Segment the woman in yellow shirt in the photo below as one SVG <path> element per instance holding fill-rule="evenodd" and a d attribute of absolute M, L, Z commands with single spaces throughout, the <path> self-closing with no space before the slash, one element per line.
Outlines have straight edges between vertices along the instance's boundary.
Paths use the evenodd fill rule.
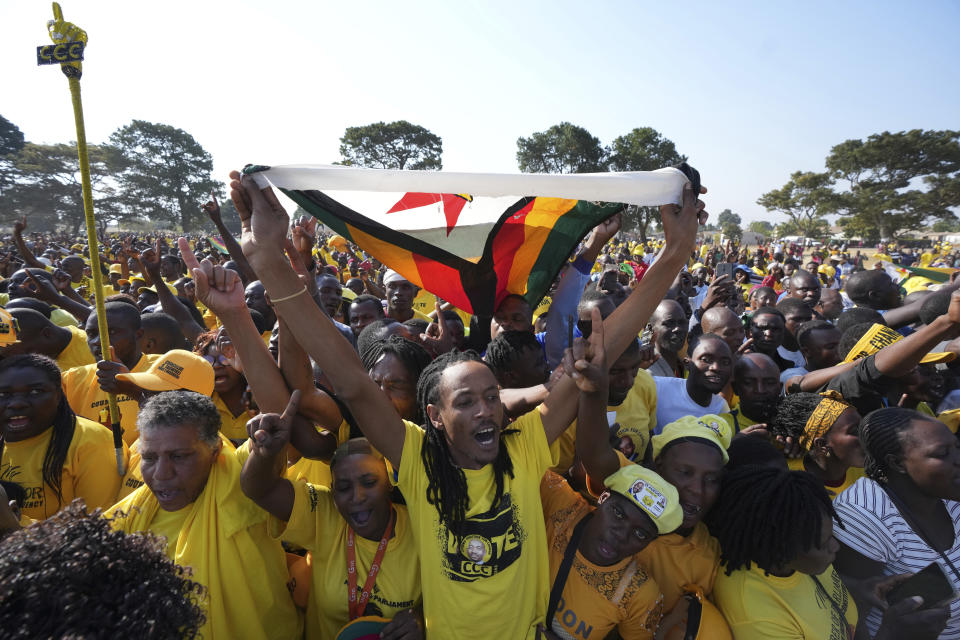
<path fill-rule="evenodd" d="M 76 498 L 83 498 L 88 509 L 111 506 L 120 486 L 120 477 L 117 473 L 112 433 L 100 424 L 76 416 L 67 402 L 61 388 L 61 375 L 56 363 L 48 357 L 35 354 L 22 354 L 0 360 L 0 479 L 19 483 L 27 493 L 22 509 L 24 515 L 37 520 L 51 516 Z"/>
<path fill-rule="evenodd" d="M 737 640 L 816 639 L 853 639 L 858 617 L 856 605 L 832 564 L 839 545 L 833 536 L 833 520 L 836 516 L 829 496 L 821 483 L 808 473 L 748 466 L 735 469 L 726 476 L 710 529 L 720 541 L 724 569 L 717 578 L 714 596 Z"/>
<path fill-rule="evenodd" d="M 271 413 L 257 416 L 248 460 L 244 467 L 241 482 L 245 494 L 271 515 L 271 534 L 310 552 L 312 556 L 312 575 L 306 620 L 306 638 L 334 638 L 342 627 L 362 615 L 391 619 L 380 632 L 409 640 L 423 639 L 419 556 L 405 506 L 391 504 L 392 487 L 383 458 L 375 452 L 365 438 L 353 439 L 338 447 L 331 460 L 332 483 L 330 487 L 291 481 L 280 476 L 277 462 L 289 440 L 291 421 Z"/>
<path fill-rule="evenodd" d="M 233 367 L 229 359 L 221 353 L 218 345 L 226 334 L 222 329 L 218 331 L 211 331 L 198 336 L 193 352 L 200 355 L 214 367 L 214 391 L 211 397 L 221 417 L 221 433 L 237 447 L 247 439 L 246 423 L 250 418 L 244 396 L 248 386 L 244 374 Z"/>
<path fill-rule="evenodd" d="M 834 498 L 864 474 L 863 467 L 865 458 L 858 434 L 858 427 L 861 417 L 856 408 L 842 400 L 836 392 L 821 394 L 802 392 L 788 395 L 781 399 L 775 416 L 770 425 L 774 435 L 794 439 L 806 454 L 801 458 L 788 459 L 788 467 L 793 470 L 804 470 L 814 475 L 826 488 Z"/>

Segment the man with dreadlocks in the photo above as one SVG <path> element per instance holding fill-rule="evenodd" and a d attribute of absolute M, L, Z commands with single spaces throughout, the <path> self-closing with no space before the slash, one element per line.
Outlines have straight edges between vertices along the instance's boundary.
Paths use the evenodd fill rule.
<path fill-rule="evenodd" d="M 321 312 L 298 302 L 305 289 L 282 253 L 289 218 L 271 189 L 260 190 L 251 177 L 232 172 L 231 194 L 242 221 L 244 251 L 264 283 L 277 310 L 298 341 L 321 366 L 373 445 L 396 467 L 420 553 L 427 636 L 434 638 L 497 637 L 516 639 L 535 638 L 546 614 L 548 579 L 547 545 L 539 492 L 540 480 L 552 461 L 549 446 L 575 418 L 579 396 L 570 377 L 560 380 L 540 407 L 520 417 L 503 432 L 504 412 L 495 375 L 475 353 L 449 352 L 426 367 L 418 384 L 418 404 L 428 419 L 423 427 L 404 421 L 368 377 L 351 346 L 334 338 L 337 332 Z M 642 327 L 634 320 L 645 321 L 691 253 L 703 207 L 689 185 L 684 192 L 684 207 L 669 205 L 661 208 L 667 246 L 633 294 L 605 323 L 609 357 L 617 358 Z"/>

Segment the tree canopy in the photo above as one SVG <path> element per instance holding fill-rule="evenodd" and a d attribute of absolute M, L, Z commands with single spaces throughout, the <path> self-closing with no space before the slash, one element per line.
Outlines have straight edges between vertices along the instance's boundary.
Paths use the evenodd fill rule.
<path fill-rule="evenodd" d="M 677 152 L 675 144 L 651 127 L 640 127 L 614 139 L 609 149 L 608 162 L 609 169 L 613 171 L 650 171 L 677 164 L 688 159 Z M 659 221 L 659 212 L 657 207 L 647 207 L 629 206 L 624 214 L 626 226 L 636 228 L 640 234 L 641 240 L 645 242 L 648 228 Z"/>
<path fill-rule="evenodd" d="M 839 205 L 837 196 L 832 187 L 834 181 L 830 174 L 798 171 L 792 174 L 789 181 L 782 187 L 768 192 L 758 198 L 757 203 L 768 211 L 785 214 L 789 219 L 792 229 L 796 234 L 811 237 L 815 236 L 815 231 L 821 229 L 826 225 L 825 216 L 836 211 Z"/>
<path fill-rule="evenodd" d="M 389 123 L 379 122 L 357 127 L 348 127 L 340 141 L 340 151 L 342 158 L 341 164 L 373 168 L 391 169 L 438 170 L 442 169 L 442 139 L 424 127 L 403 120 Z"/>
<path fill-rule="evenodd" d="M 535 132 L 528 138 L 520 137 L 517 141 L 517 159 L 520 170 L 526 173 L 578 173 L 606 171 L 605 152 L 599 140 L 583 128 L 567 122 L 562 122 L 542 132 Z"/>
<path fill-rule="evenodd" d="M 196 229 L 207 221 L 199 206 L 208 199 L 211 190 L 222 194 L 222 185 L 212 179 L 212 157 L 188 132 L 170 125 L 134 120 L 130 124 L 120 128 L 110 136 L 110 141 L 120 154 L 118 181 L 121 201 L 133 215 L 178 225 L 185 231 Z"/>
<path fill-rule="evenodd" d="M 729 209 L 725 209 L 718 214 L 717 223 L 721 231 L 724 235 L 737 241 L 742 238 L 743 232 L 741 225 L 742 220 L 740 216 Z"/>

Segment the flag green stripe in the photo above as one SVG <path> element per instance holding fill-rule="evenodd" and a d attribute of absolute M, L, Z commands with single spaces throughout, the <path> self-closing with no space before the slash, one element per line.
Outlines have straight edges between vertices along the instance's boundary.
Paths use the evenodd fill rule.
<path fill-rule="evenodd" d="M 323 208 L 319 206 L 300 191 L 281 188 L 279 190 L 313 216 L 317 218 L 336 233 L 342 236 L 347 240 L 352 242 L 353 239 L 349 231 L 348 225 L 342 220 Z"/>
<path fill-rule="evenodd" d="M 617 203 L 594 203 L 581 200 L 555 222 L 531 270 L 528 280 L 526 298 L 531 307 L 535 307 L 546 293 L 559 271 L 565 263 L 570 253 L 592 228 L 604 220 L 623 210 L 624 205 Z"/>
<path fill-rule="evenodd" d="M 939 271 L 931 270 L 918 267 L 907 266 L 903 266 L 903 268 L 915 275 L 924 277 L 939 283 L 944 283 L 949 281 L 950 275 Z"/>

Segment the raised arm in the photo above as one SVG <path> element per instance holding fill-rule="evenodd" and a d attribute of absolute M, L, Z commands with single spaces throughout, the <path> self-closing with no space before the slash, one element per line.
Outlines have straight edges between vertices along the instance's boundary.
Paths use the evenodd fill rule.
<path fill-rule="evenodd" d="M 14 222 L 13 237 L 18 252 L 27 266 L 35 268 L 46 269 L 46 265 L 40 262 L 30 250 L 23 239 L 22 233 L 27 227 L 26 216 L 24 216 Z"/>
<path fill-rule="evenodd" d="M 158 238 L 155 248 L 148 248 L 140 254 L 140 261 L 153 282 L 163 311 L 177 320 L 183 334 L 191 343 L 195 343 L 198 336 L 206 332 L 207 328 L 197 323 L 187 308 L 167 287 L 161 275 L 160 268 L 160 242 Z"/>
<path fill-rule="evenodd" d="M 211 200 L 204 204 L 201 208 L 208 216 L 214 224 L 220 234 L 226 248 L 230 256 L 236 263 L 243 274 L 244 278 L 249 282 L 257 280 L 257 276 L 244 255 L 239 244 L 224 224 L 222 220 L 220 207 L 215 193 L 211 191 Z"/>
<path fill-rule="evenodd" d="M 282 477 L 282 472 L 285 462 L 283 455 L 284 448 L 289 443 L 292 426 L 296 418 L 299 396 L 299 392 L 295 391 L 291 396 L 281 415 L 274 413 L 262 413 L 251 420 L 247 426 L 251 441 L 250 454 L 245 463 L 241 475 L 241 488 L 245 494 L 259 506 L 278 519 L 285 521 L 289 520 L 293 508 L 295 496 L 293 486 L 290 481 Z"/>
<path fill-rule="evenodd" d="M 323 311 L 313 304 L 302 304 L 308 292 L 285 258 L 284 247 L 289 218 L 270 187 L 261 191 L 251 177 L 231 172 L 231 196 L 240 215 L 243 228 L 242 241 L 243 250 L 268 292 L 278 316 L 282 317 L 298 342 L 323 369 L 332 383 L 339 398 L 344 401 L 371 442 L 395 467 L 399 467 L 406 432 L 400 417 L 389 400 L 369 377 L 353 347 L 346 341 Z"/>
<path fill-rule="evenodd" d="M 683 206 L 665 205 L 660 208 L 665 236 L 665 245 L 660 256 L 647 271 L 635 290 L 630 295 L 603 323 L 605 338 L 604 347 L 606 358 L 613 363 L 624 352 L 631 340 L 635 340 L 666 293 L 680 269 L 685 265 L 695 242 L 698 226 L 706 220 L 703 204 L 693 192 L 691 185 L 686 183 L 683 194 Z M 552 442 L 573 422 L 577 412 L 578 395 L 573 378 L 565 377 L 555 385 L 546 399 L 540 407 L 548 442 Z"/>
<path fill-rule="evenodd" d="M 881 349 L 876 353 L 874 362 L 878 371 L 889 377 L 900 377 L 912 371 L 929 351 L 942 341 L 954 338 L 960 325 L 960 292 L 953 291 L 947 315 L 938 317 L 934 322 L 921 328 L 911 335 Z"/>
<path fill-rule="evenodd" d="M 594 308 L 592 312 L 592 332 L 588 340 L 577 338 L 572 348 L 566 351 L 563 367 L 572 371 L 572 377 L 580 392 L 577 425 L 576 452 L 590 477 L 599 478 L 601 482 L 619 468 L 619 459 L 609 443 L 609 428 L 606 415 L 606 408 L 609 378 L 604 348 L 604 325 L 599 310 Z"/>

